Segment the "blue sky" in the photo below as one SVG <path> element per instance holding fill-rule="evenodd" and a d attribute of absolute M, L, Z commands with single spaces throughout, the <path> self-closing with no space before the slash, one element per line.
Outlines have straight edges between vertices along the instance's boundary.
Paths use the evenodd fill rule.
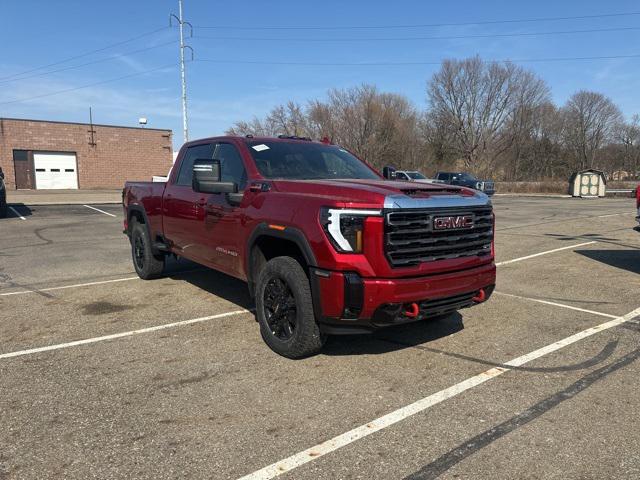
<path fill-rule="evenodd" d="M 287 0 L 220 2 L 185 0 L 185 19 L 194 24 L 194 38 L 188 40 L 198 61 L 187 64 L 191 138 L 220 134 L 235 121 L 263 115 L 274 106 L 291 99 L 303 103 L 312 98 L 322 98 L 330 87 L 342 88 L 373 82 L 382 90 L 405 94 L 420 108 L 426 107 L 425 86 L 438 65 L 370 66 L 335 65 L 331 66 L 218 63 L 222 61 L 332 63 L 437 62 L 444 58 L 463 58 L 477 54 L 486 59 L 529 59 L 640 54 L 640 15 L 564 20 L 427 27 L 339 29 L 334 27 L 443 24 L 640 12 L 636 1 L 463 1 L 447 2 L 407 1 L 344 1 L 304 2 Z M 137 125 L 137 118 L 147 116 L 150 127 L 173 129 L 176 147 L 182 143 L 177 28 L 167 28 L 169 13 L 177 13 L 177 0 L 111 0 L 107 2 L 23 0 L 0 2 L 2 54 L 0 58 L 0 116 L 88 122 L 88 108 L 92 105 L 95 123 Z M 521 63 L 546 79 L 558 105 L 579 89 L 599 90 L 614 100 L 628 117 L 640 111 L 640 58 Z M 625 30 L 527 36 L 413 40 L 400 40 L 407 37 L 441 37 L 613 29 Z M 112 48 L 43 69 L 32 70 L 158 29 L 162 30 Z M 275 26 L 315 26 L 333 29 L 271 29 Z M 12 102 L 29 97 L 41 97 L 22 102 Z M 101 83 L 119 77 L 127 77 L 118 81 Z M 68 68 L 91 62 L 80 68 Z"/>

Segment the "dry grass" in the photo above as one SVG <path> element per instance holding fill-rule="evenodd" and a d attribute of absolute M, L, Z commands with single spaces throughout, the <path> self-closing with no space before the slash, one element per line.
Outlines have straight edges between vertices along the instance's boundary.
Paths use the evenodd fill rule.
<path fill-rule="evenodd" d="M 515 193 L 538 194 L 569 194 L 569 181 L 545 180 L 547 181 L 529 182 L 495 182 L 496 193 Z M 640 181 L 610 181 L 606 184 L 608 189 L 632 189 L 637 187 Z"/>
<path fill-rule="evenodd" d="M 568 194 L 569 188 L 568 182 L 549 180 L 551 181 L 527 182 L 495 182 L 495 188 L 497 193 L 505 193 L 556 194 Z"/>

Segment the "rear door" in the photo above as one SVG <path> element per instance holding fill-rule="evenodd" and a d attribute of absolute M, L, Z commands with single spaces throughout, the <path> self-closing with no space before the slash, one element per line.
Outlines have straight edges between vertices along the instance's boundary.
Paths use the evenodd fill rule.
<path fill-rule="evenodd" d="M 203 261 L 206 256 L 203 251 L 206 240 L 203 236 L 203 230 L 206 208 L 206 199 L 208 195 L 193 191 L 192 186 L 193 164 L 197 159 L 213 159 L 214 144 L 207 143 L 188 147 L 179 166 L 179 171 L 174 173 L 167 184 L 163 198 L 163 227 L 164 235 L 176 252 L 195 261 Z"/>

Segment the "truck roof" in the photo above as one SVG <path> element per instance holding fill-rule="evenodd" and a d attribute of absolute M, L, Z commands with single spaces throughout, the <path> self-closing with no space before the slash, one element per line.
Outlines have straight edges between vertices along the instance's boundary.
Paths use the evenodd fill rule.
<path fill-rule="evenodd" d="M 184 145 L 188 146 L 193 144 L 197 144 L 205 142 L 219 141 L 238 140 L 248 142 L 262 141 L 275 142 L 294 142 L 324 144 L 328 144 L 317 140 L 313 140 L 307 137 L 291 136 L 287 136 L 281 135 L 276 137 L 266 136 L 259 136 L 247 135 L 243 136 L 237 135 L 227 135 L 223 136 L 208 137 L 194 140 L 192 140 L 184 144 Z"/>

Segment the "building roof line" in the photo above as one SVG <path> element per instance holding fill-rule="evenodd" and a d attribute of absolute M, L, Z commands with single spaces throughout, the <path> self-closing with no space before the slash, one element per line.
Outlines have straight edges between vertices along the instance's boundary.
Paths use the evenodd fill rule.
<path fill-rule="evenodd" d="M 168 132 L 172 134 L 172 129 L 150 128 L 144 127 L 126 126 L 116 125 L 102 124 L 82 122 L 70 122 L 50 120 L 16 118 L 4 117 L 0 117 L 0 122 L 4 121 L 33 122 L 48 123 L 57 124 L 76 125 L 111 128 L 119 128 L 132 129 L 154 131 Z"/>

